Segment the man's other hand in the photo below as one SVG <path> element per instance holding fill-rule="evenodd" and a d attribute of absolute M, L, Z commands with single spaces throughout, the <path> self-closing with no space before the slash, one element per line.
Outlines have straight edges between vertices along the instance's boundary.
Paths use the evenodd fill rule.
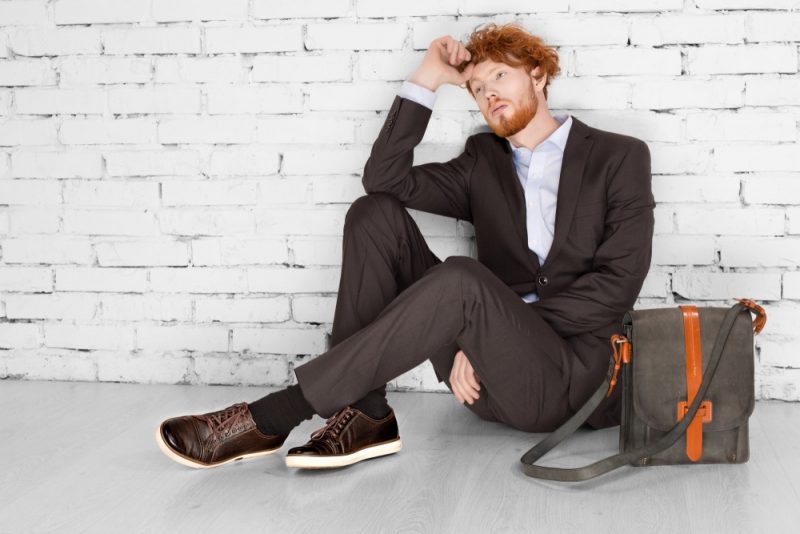
<path fill-rule="evenodd" d="M 463 404 L 466 400 L 471 406 L 479 396 L 480 384 L 480 380 L 478 376 L 475 372 L 463 350 L 459 350 L 456 354 L 450 376 L 450 386 L 459 403 Z"/>

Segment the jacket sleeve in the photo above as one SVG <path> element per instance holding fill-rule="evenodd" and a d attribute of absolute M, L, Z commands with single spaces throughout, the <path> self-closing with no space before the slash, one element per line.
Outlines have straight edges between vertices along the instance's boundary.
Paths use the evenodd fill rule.
<path fill-rule="evenodd" d="M 413 150 L 423 137 L 432 112 L 430 108 L 407 98 L 396 96 L 364 168 L 362 183 L 367 193 L 383 192 L 391 194 L 409 208 L 472 222 L 472 217 L 469 199 L 469 183 L 476 156 L 473 136 L 467 138 L 464 153 L 446 162 L 436 162 L 413 166 Z"/>
<path fill-rule="evenodd" d="M 608 179 L 608 204 L 602 241 L 596 251 L 592 271 L 577 278 L 563 291 L 530 304 L 563 337 L 589 332 L 604 337 L 621 330 L 621 316 L 633 307 L 649 270 L 651 261 L 655 203 L 651 188 L 651 168 L 649 147 L 638 139 L 625 154 L 616 172 Z"/>

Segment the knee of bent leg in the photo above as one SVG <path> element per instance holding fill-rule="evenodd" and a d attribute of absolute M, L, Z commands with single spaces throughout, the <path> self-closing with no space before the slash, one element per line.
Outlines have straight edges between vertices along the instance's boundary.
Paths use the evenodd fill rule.
<path fill-rule="evenodd" d="M 459 276 L 465 276 L 470 279 L 478 277 L 478 271 L 482 268 L 486 268 L 477 260 L 468 256 L 448 256 L 440 266 L 442 270 L 451 273 L 458 273 Z"/>
<path fill-rule="evenodd" d="M 371 193 L 359 197 L 354 200 L 348 210 L 345 217 L 345 225 L 348 226 L 355 224 L 372 221 L 379 217 L 384 217 L 393 210 L 402 209 L 404 208 L 403 204 L 393 195 L 386 193 Z"/>

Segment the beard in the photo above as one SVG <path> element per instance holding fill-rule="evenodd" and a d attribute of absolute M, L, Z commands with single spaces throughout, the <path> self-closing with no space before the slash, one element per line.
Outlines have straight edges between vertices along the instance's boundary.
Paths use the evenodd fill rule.
<path fill-rule="evenodd" d="M 529 97 L 523 99 L 523 103 L 516 109 L 510 117 L 505 117 L 501 112 L 498 119 L 488 122 L 491 129 L 494 133 L 500 137 L 506 138 L 517 133 L 527 126 L 534 117 L 538 106 L 538 99 L 533 88 L 533 83 L 531 82 Z"/>

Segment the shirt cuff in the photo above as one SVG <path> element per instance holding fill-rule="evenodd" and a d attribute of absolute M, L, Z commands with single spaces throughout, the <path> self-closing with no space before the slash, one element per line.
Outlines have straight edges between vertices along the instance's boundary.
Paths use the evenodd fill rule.
<path fill-rule="evenodd" d="M 526 303 L 530 303 L 539 300 L 538 294 L 535 292 L 533 292 L 522 296 L 522 300 L 526 302 Z"/>
<path fill-rule="evenodd" d="M 432 110 L 434 106 L 436 98 L 436 92 L 430 90 L 417 84 L 406 80 L 402 85 L 398 92 L 398 96 L 403 97 L 416 102 Z"/>

